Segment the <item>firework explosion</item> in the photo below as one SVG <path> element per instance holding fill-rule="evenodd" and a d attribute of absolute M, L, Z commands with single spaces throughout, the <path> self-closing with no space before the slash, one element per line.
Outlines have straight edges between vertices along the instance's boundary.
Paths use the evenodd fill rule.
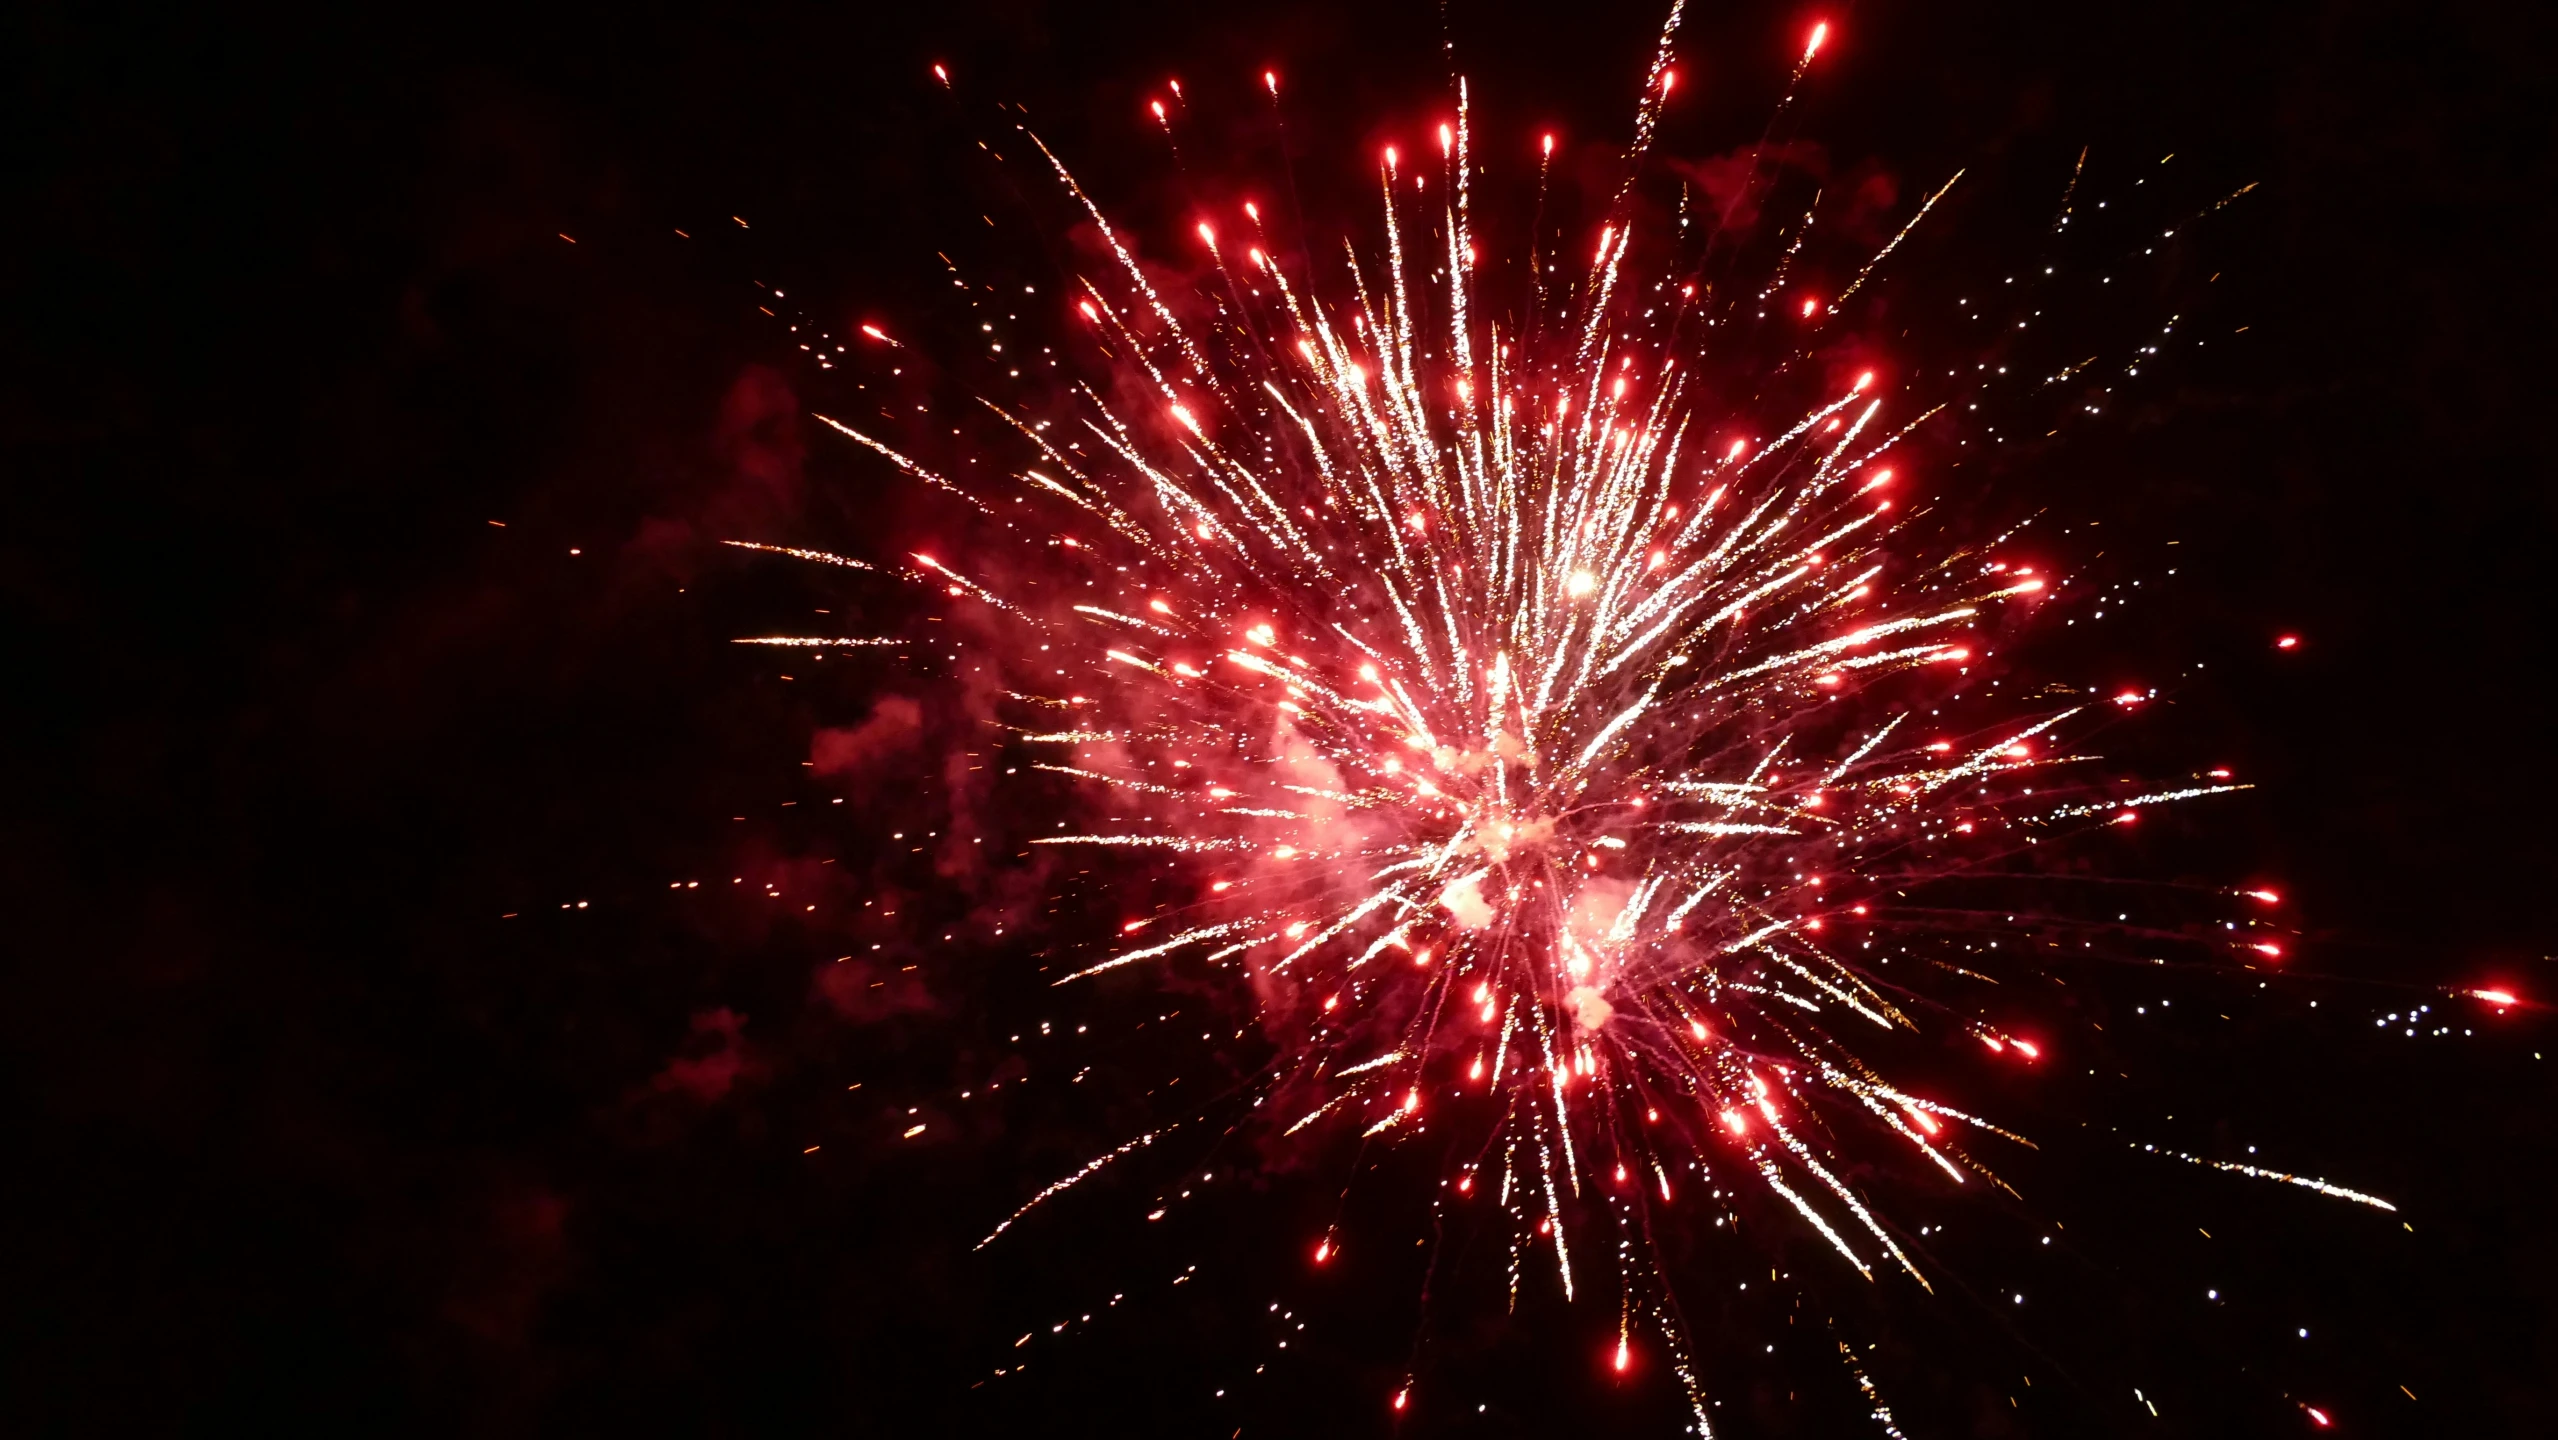
<path fill-rule="evenodd" d="M 1963 545 L 1913 535 L 1926 496 L 1903 455 L 1952 422 L 1914 386 L 1836 364 L 1827 329 L 1946 191 L 1938 188 L 1834 297 L 1802 296 L 1785 278 L 1803 238 L 1749 285 L 1641 235 L 1629 177 L 1592 237 L 1533 236 L 1525 292 L 1487 302 L 1465 86 L 1431 147 L 1379 157 L 1382 245 L 1290 273 L 1256 206 L 1196 226 L 1204 279 L 1185 290 L 1158 282 L 1054 153 L 1023 132 L 1116 261 L 1070 300 L 1097 369 L 1058 414 L 986 400 L 1017 436 L 1016 491 L 960 482 L 850 423 L 826 422 L 977 514 L 974 543 L 882 566 L 988 612 L 1026 744 L 1121 817 L 1033 843 L 1178 855 L 1197 888 L 1057 983 L 1185 958 L 1239 975 L 1276 1050 L 1253 1121 L 1280 1139 L 1332 1127 L 1383 1144 L 1435 1130 L 1459 1137 L 1442 1204 L 1492 1207 L 1510 1233 L 1510 1284 L 1545 1266 L 1567 1298 L 1601 1293 L 1618 1315 L 1615 1368 L 1657 1334 L 1704 1434 L 1708 1404 L 1653 1246 L 1657 1220 L 1759 1186 L 1863 1276 L 1929 1277 L 1844 1175 L 1843 1147 L 1890 1145 L 1950 1186 L 1998 1183 L 1961 1137 L 1995 1127 L 1902 1086 L 1859 1057 L 1860 1036 L 1963 1033 L 1996 1063 L 2036 1064 L 2041 1050 L 1941 985 L 2032 970 L 2032 954 L 1908 899 L 1913 887 L 1992 866 L 2069 829 L 2132 822 L 2143 807 L 2238 789 L 2222 772 L 2130 791 L 2070 776 L 2090 708 L 2141 704 L 2142 692 L 2027 710 L 1975 677 L 1989 650 L 2054 584 L 1999 536 Z M 1671 91 L 1671 14 L 1633 127 L 1639 160 Z M 986 1236 L 991 1243 L 1032 1208 L 1156 1139 L 1147 1133 L 1056 1182 Z M 2245 931 L 2230 956 L 2262 963 L 2279 947 Z M 1306 1240 L 1316 1264 L 1342 1253 L 1339 1228 Z M 2386 1203 L 2321 1182 L 2251 1169 L 2362 1203 Z M 1793 80 L 1812 66 L 1827 27 L 1810 35 Z M 1855 1373 L 1885 1431 L 1891 1412 Z"/>

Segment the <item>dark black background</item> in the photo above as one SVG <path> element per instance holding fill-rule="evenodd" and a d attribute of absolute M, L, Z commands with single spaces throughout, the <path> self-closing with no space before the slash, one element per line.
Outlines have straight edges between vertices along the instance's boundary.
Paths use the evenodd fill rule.
<path fill-rule="evenodd" d="M 789 6 L 424 9 L 240 18 L 37 2 L 9 21 L 5 473 L 7 1114 L 0 1390 L 14 1430 L 984 1430 L 1034 1423 L 1201 1435 L 1381 1426 L 1414 1320 L 1399 1281 L 1310 1293 L 1283 1184 L 1161 1254 L 1097 1209 L 1008 1260 L 966 1253 L 987 1223 L 1112 1134 L 1094 1115 L 945 1122 L 957 1142 L 899 1146 L 892 1118 L 986 1072 L 1024 1016 L 993 951 L 877 993 L 828 977 L 868 897 L 907 896 L 900 954 L 967 910 L 877 840 L 978 783 L 942 756 L 829 789 L 804 771 L 812 728 L 857 723 L 898 671 L 830 660 L 827 684 L 724 644 L 845 593 L 717 549 L 731 535 L 860 547 L 905 504 L 805 422 L 811 372 L 755 287 L 783 288 L 831 325 L 926 312 L 935 249 L 977 210 L 956 174 L 1000 99 L 1020 99 L 1112 202 L 1162 231 L 1180 208 L 1140 104 L 1168 76 L 1237 108 L 1266 64 L 1286 75 L 1309 208 L 1355 192 L 1364 146 L 1439 113 L 1436 7 Z M 2358 1434 L 2536 1434 L 2557 1360 L 2546 1024 L 2407 988 L 2498 981 L 2550 994 L 2549 536 L 2550 22 L 2538 6 L 1848 7 L 1806 98 L 1805 133 L 1914 187 L 1965 163 L 2002 178 L 1955 233 L 1992 238 L 2047 212 L 2053 159 L 2178 156 L 2211 182 L 2264 182 L 2217 243 L 2215 313 L 2249 326 L 2254 348 L 2166 379 L 2135 424 L 2075 456 L 2081 513 L 2184 537 L 2184 587 L 2146 613 L 2135 649 L 2212 662 L 2156 724 L 2264 782 L 2177 870 L 2284 884 L 2314 979 L 2248 1016 L 2245 1039 L 2159 1043 L 2122 1088 L 2057 1107 L 2198 1148 L 2236 1144 L 2397 1198 L 2412 1231 L 2302 1195 L 2123 1163 L 2098 1143 L 2030 1173 L 2033 1208 L 2083 1236 L 2071 1321 L 2016 1322 L 1963 1296 L 1871 1323 L 1911 1358 L 1900 1403 L 1914 1433 L 2292 1433 L 2306 1399 Z M 1657 17 L 1615 3 L 1446 14 L 1501 144 L 1549 120 L 1583 141 L 1617 136 Z M 1547 1311 L 1457 1345 L 1411 1421 L 1592 1431 L 1657 1429 L 1667 1377 L 1619 1390 L 1580 1368 L 1614 1318 Z M 1706 155 L 1751 135 L 1813 11 L 1758 7 L 1692 16 L 1665 151 Z M 1738 1433 L 1865 1433 L 1834 1364 L 1763 1373 L 1716 1355 Z M 1219 1273 L 1192 1310 L 1147 1298 L 999 1394 L 975 1389 L 1022 1329 L 1164 1281 L 1175 1250 Z M 1222 1409 L 1202 1397 L 1270 1357 L 1255 1311 L 1274 1295 L 1334 1316 L 1297 1378 Z M 2381 1043 L 2369 1017 L 2429 998 L 2480 1039 Z M 793 919 L 728 876 L 771 881 L 821 907 Z M 2204 1312 L 2200 1285 L 2229 1275 L 2246 1305 Z"/>

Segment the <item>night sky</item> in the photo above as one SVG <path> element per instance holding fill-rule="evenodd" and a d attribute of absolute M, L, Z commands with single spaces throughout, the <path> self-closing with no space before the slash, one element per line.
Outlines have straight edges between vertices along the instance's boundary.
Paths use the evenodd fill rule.
<path fill-rule="evenodd" d="M 1032 1191 L 1141 1129 L 1266 1059 L 1255 1037 L 1179 1046 L 1167 1012 L 1240 1030 L 1233 993 L 1196 977 L 1058 993 L 1036 969 L 1103 934 L 1094 916 L 1049 916 L 1012 840 L 1069 791 L 1004 787 L 973 661 L 740 648 L 739 634 L 915 634 L 941 611 L 720 540 L 894 555 L 937 523 L 911 484 L 811 421 L 855 376 L 812 366 L 789 322 L 967 339 L 940 259 L 1057 266 L 1054 197 L 982 157 L 1013 102 L 1144 244 L 1170 249 L 1194 205 L 1272 183 L 1263 69 L 1283 75 L 1299 201 L 1320 230 L 1367 224 L 1372 147 L 1437 123 L 1450 54 L 1474 84 L 1485 163 L 1518 180 L 1540 127 L 1565 133 L 1564 173 L 1604 172 L 1659 21 L 1649 5 L 1054 6 L 422 7 L 229 20 L 107 5 L 22 4 L 0 32 L 10 105 L 0 584 L 10 650 L 0 880 L 7 888 L 0 1415 L 13 1433 L 215 1432 L 1388 1434 L 1387 1402 L 1423 1335 L 1413 1434 L 1676 1434 L 1677 1387 L 1657 1363 L 1619 1384 L 1597 1362 L 1614 1310 L 1533 1297 L 1510 1322 L 1478 1275 L 1416 1301 L 1428 1158 L 1388 1155 L 1353 1197 L 1362 1266 L 1305 1266 L 1353 1152 L 1227 1152 L 1217 1200 L 1151 1229 L 1136 1214 L 1190 1153 L 1094 1186 L 983 1254 L 969 1247 Z M 2551 1016 L 2446 997 L 2486 982 L 2555 1000 L 2550 458 L 2553 27 L 2545 7 L 2172 3 L 2145 7 L 1707 6 L 1690 15 L 1660 155 L 1700 173 L 1757 135 L 1811 19 L 1837 28 L 1790 125 L 1802 166 L 1898 202 L 1973 168 L 1910 274 L 1932 290 L 1990 276 L 2037 240 L 2081 146 L 2095 196 L 2172 218 L 2257 181 L 2131 309 L 2189 313 L 2213 345 L 2161 365 L 2115 417 L 2011 464 L 1997 504 L 2049 510 L 2053 562 L 2143 594 L 2099 637 L 2051 639 L 2016 660 L 2075 683 L 2162 687 L 2109 757 L 2238 767 L 2259 789 L 2085 851 L 2097 872 L 2284 891 L 2298 977 L 2267 992 L 2201 975 L 2107 979 L 2108 1074 L 1972 1087 L 1971 1100 L 2045 1142 L 2003 1163 L 2022 1204 L 1902 1189 L 1912 1222 L 1952 1226 L 1938 1299 L 1885 1298 L 1787 1239 L 1785 1300 L 1696 1310 L 1719 1425 L 1734 1435 L 1875 1435 L 1818 1324 L 1858 1337 L 1911 1435 L 2306 1435 L 2311 1403 L 2359 1435 L 2545 1434 L 2558 1347 Z M 2122 1137 L 2293 1168 L 2393 1198 L 2397 1216 L 2129 1154 Z M 1143 107 L 1172 76 L 1193 99 L 1178 166 Z M 2167 998 L 2230 1019 L 2136 1026 L 2120 1010 Z M 2453 1034 L 2413 1040 L 2373 1020 L 2424 1003 Z M 1027 1076 L 1000 1105 L 956 1092 Z"/>

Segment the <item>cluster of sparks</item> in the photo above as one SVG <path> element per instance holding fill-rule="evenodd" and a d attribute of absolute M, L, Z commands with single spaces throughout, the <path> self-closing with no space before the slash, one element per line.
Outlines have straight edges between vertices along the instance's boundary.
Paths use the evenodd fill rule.
<path fill-rule="evenodd" d="M 1532 291 L 1499 313 L 1483 299 L 1464 88 L 1431 158 L 1383 152 L 1381 250 L 1291 274 L 1251 205 L 1244 240 L 1198 225 L 1205 279 L 1188 295 L 1160 283 L 1047 147 L 1038 151 L 1105 240 L 1117 270 L 1084 282 L 1073 312 L 1118 371 L 1048 416 L 988 400 L 1021 440 L 1016 493 L 961 484 L 854 425 L 827 423 L 980 514 L 1013 519 L 1010 554 L 973 565 L 961 552 L 885 566 L 981 610 L 1000 643 L 1037 767 L 1101 791 L 1106 819 L 1034 844 L 1179 855 L 1198 888 L 1058 983 L 1181 961 L 1231 967 L 1279 1049 L 1262 1093 L 1274 1137 L 1334 1126 L 1384 1144 L 1437 1127 L 1466 1137 L 1443 1204 L 1491 1203 L 1511 1232 L 1511 1277 L 1544 1264 L 1569 1298 L 1611 1269 L 1620 1370 L 1647 1329 L 1660 1336 L 1705 1434 L 1708 1402 L 1648 1252 L 1655 1219 L 1697 1192 L 1763 1186 L 1859 1274 L 1928 1278 L 1845 1174 L 1839 1148 L 1861 1135 L 1895 1144 L 1950 1185 L 1999 1182 L 1961 1137 L 2005 1132 L 1891 1080 L 1858 1055 L 1858 1034 L 1957 1032 L 1997 1063 L 2036 1064 L 2043 1044 L 1931 991 L 1950 965 L 1895 939 L 1895 899 L 2071 827 L 2132 822 L 2143 808 L 2242 788 L 2212 774 L 2123 797 L 2070 777 L 2072 718 L 2139 692 L 1957 729 L 1943 720 L 2002 626 L 2053 582 L 1991 541 L 1928 553 L 1905 521 L 1922 498 L 1895 453 L 1939 416 L 1857 372 L 1768 416 L 1711 379 L 1718 321 L 1766 300 L 1635 273 L 1636 212 L 1623 193 L 1570 267 L 1531 247 Z M 1665 28 L 1634 129 L 1638 156 L 1674 83 Z M 1023 1212 L 1156 1140 L 1145 1134 L 1047 1187 Z M 2025 947 L 1965 946 L 1968 967 L 2031 967 Z M 2223 1166 L 2385 1208 L 2376 1197 L 2287 1174 Z M 1904 228 L 1828 303 L 1833 314 L 1910 232 Z M 2254 929 L 2227 946 L 2242 964 L 2280 957 Z M 1343 1253 L 1339 1228 L 1307 1240 L 1316 1264 Z M 992 576 L 1046 576 L 1044 599 Z"/>

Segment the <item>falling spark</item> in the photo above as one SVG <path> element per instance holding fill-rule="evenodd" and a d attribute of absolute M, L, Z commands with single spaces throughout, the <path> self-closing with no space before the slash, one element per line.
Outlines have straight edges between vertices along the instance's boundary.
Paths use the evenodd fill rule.
<path fill-rule="evenodd" d="M 2388 1212 L 2396 1212 L 2397 1206 L 2384 1199 L 2336 1185 L 2326 1180 L 2267 1169 L 2235 1162 L 2217 1161 L 2160 1147 L 2141 1145 L 2140 1150 L 2182 1160 L 2195 1165 L 2253 1178 L 2262 1179 L 2303 1187 L 2324 1195 Z"/>

